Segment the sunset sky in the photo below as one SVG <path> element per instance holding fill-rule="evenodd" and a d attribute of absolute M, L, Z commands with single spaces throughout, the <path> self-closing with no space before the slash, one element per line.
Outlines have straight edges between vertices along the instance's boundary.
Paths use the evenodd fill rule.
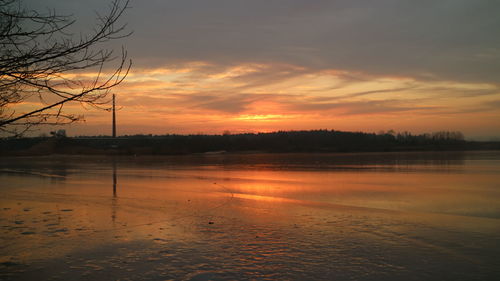
<path fill-rule="evenodd" d="M 468 0 L 428 1 L 384 0 L 380 1 L 244 0 L 168 0 L 133 0 L 122 20 L 134 34 L 115 42 L 117 49 L 124 45 L 133 61 L 133 67 L 125 82 L 114 90 L 120 110 L 117 114 L 118 134 L 222 133 L 227 130 L 233 133 L 246 132 L 264 132 L 280 130 L 327 129 L 373 132 L 384 130 L 407 131 L 418 133 L 442 130 L 460 130 L 470 139 L 492 139 L 500 136 L 500 1 L 472 1 Z M 95 10 L 105 13 L 108 3 L 104 1 L 59 0 L 29 1 L 28 5 L 35 9 L 53 8 L 60 13 L 74 15 L 79 32 L 90 32 L 95 19 Z M 86 122 L 65 127 L 70 135 L 111 134 L 110 113 L 75 105 L 67 108 L 84 113 Z"/>

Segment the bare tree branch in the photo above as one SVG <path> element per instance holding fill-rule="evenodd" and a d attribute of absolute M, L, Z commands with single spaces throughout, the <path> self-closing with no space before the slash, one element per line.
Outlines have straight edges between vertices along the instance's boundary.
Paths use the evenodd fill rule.
<path fill-rule="evenodd" d="M 112 88 L 123 82 L 131 67 L 131 61 L 127 59 L 127 52 L 122 48 L 117 64 L 113 71 L 109 72 L 108 64 L 117 59 L 112 51 L 101 46 L 104 43 L 131 35 L 125 32 L 125 25 L 116 25 L 128 6 L 128 0 L 112 0 L 108 14 L 97 16 L 97 23 L 92 34 L 75 39 L 67 30 L 75 23 L 70 16 L 58 15 L 54 11 L 44 14 L 23 8 L 21 0 L 0 0 L 0 132 L 12 135 L 19 135 L 38 125 L 47 124 L 64 124 L 81 120 L 82 117 L 64 112 L 66 103 L 76 103 L 100 108 L 109 102 L 105 97 Z M 34 97 L 39 98 L 40 106 L 36 108 L 26 106 L 21 109 L 20 104 L 32 102 Z M 79 77 L 78 72 L 95 70 L 95 77 L 91 79 Z"/>

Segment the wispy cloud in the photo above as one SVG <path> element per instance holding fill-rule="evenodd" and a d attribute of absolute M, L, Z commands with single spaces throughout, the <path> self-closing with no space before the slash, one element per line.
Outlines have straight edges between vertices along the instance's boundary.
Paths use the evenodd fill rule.
<path fill-rule="evenodd" d="M 213 65 L 209 63 L 195 62 L 184 65 L 180 64 L 167 68 L 149 70 L 143 69 L 133 73 L 133 77 L 121 89 L 122 104 L 128 106 L 139 106 L 155 108 L 176 108 L 192 112 L 205 110 L 227 114 L 240 114 L 262 109 L 262 104 L 275 104 L 275 110 L 297 112 L 326 111 L 335 110 L 340 114 L 371 114 L 393 112 L 435 110 L 439 108 L 455 107 L 465 98 L 473 97 L 478 98 L 498 95 L 499 90 L 495 85 L 440 82 L 423 82 L 411 79 L 364 77 L 360 79 L 350 79 L 345 71 L 325 70 L 320 71 L 291 65 L 274 65 L 250 64 L 234 65 L 230 67 Z M 336 83 L 337 87 L 324 87 Z M 444 103 L 453 100 L 451 104 Z"/>

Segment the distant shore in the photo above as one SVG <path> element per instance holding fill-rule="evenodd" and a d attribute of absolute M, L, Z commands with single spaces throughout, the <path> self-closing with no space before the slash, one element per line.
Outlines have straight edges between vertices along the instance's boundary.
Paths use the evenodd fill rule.
<path fill-rule="evenodd" d="M 64 155 L 186 155 L 199 154 L 212 155 L 232 153 L 324 153 L 373 152 L 431 151 L 500 150 L 500 142 L 488 142 L 466 141 L 460 133 L 454 132 L 441 132 L 429 134 L 415 135 L 407 133 L 392 133 L 378 134 L 321 130 L 313 131 L 293 131 L 255 134 L 213 135 L 169 135 L 157 136 L 147 135 L 125 136 L 114 138 L 105 136 L 91 137 L 47 137 L 0 139 L 0 152 L 2 156 L 29 156 L 59 154 Z"/>

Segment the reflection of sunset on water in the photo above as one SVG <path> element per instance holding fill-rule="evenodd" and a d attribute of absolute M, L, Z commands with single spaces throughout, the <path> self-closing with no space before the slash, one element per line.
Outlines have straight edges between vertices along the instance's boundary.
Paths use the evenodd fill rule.
<path fill-rule="evenodd" d="M 183 276 L 188 267 L 213 269 L 210 264 L 220 264 L 215 274 L 235 278 L 243 276 L 300 276 L 305 272 L 304 262 L 315 268 L 318 274 L 338 273 L 359 274 L 352 266 L 358 262 L 373 273 L 404 274 L 395 268 L 408 266 L 426 268 L 415 260 L 431 260 L 442 268 L 449 262 L 466 270 L 472 260 L 488 268 L 489 258 L 481 254 L 482 249 L 494 249 L 495 238 L 500 229 L 497 221 L 500 213 L 496 183 L 500 180 L 497 166 L 490 160 L 465 160 L 468 154 L 436 158 L 436 154 L 409 154 L 403 159 L 401 154 L 345 155 L 318 155 L 314 161 L 299 154 L 289 155 L 268 154 L 177 157 L 103 159 L 99 161 L 70 161 L 65 166 L 46 158 L 27 165 L 19 160 L 11 164 L 10 172 L 0 174 L 3 183 L 9 183 L 9 188 L 2 190 L 0 220 L 4 225 L 2 238 L 11 241 L 3 248 L 1 257 L 3 261 L 31 264 L 46 260 L 45 268 L 71 266 L 71 270 L 96 276 L 106 267 L 125 270 L 133 268 L 137 274 L 151 265 L 167 276 Z M 73 256 L 85 261 L 82 266 Z M 471 159 L 482 159 L 481 153 Z M 409 263 L 402 257 L 409 257 L 413 260 Z"/>

